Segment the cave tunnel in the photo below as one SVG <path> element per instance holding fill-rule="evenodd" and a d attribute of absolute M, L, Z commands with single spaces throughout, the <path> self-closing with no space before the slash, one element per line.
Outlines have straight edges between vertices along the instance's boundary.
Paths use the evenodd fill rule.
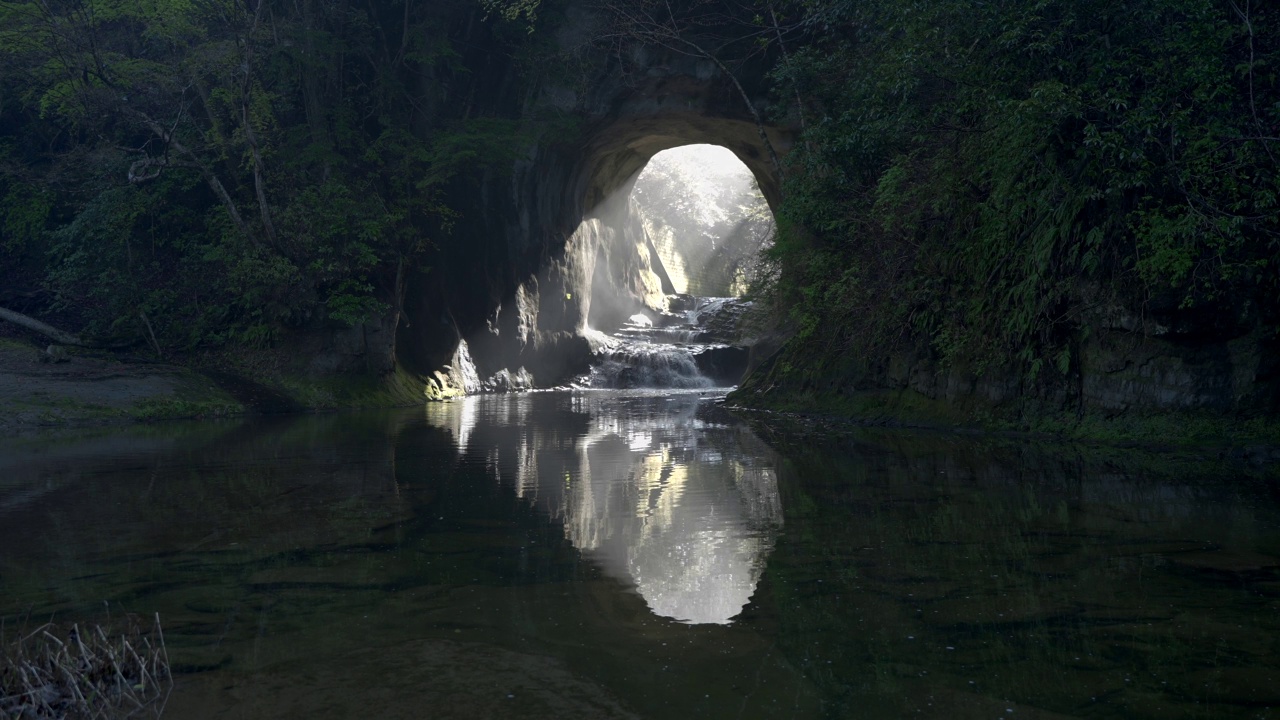
<path fill-rule="evenodd" d="M 593 124 L 582 142 L 567 147 L 538 145 L 518 165 L 504 195 L 488 194 L 491 205 L 482 209 L 485 226 L 475 231 L 478 243 L 489 243 L 484 266 L 465 273 L 436 273 L 411 290 L 405 306 L 406 320 L 397 334 L 397 362 L 428 379 L 428 397 L 560 385 L 588 371 L 598 332 L 613 332 L 637 313 L 661 314 L 660 297 L 692 293 L 688 277 L 673 277 L 670 247 L 667 260 L 647 235 L 633 192 L 647 164 L 662 152 L 686 146 L 716 146 L 736 158 L 754 181 L 769 216 L 780 198 L 781 178 L 770 150 L 782 157 L 791 145 L 788 128 L 765 128 L 771 148 L 765 145 L 760 127 L 735 105 L 732 93 L 708 91 L 706 82 L 674 91 L 670 88 L 630 88 L 607 117 Z"/>
<path fill-rule="evenodd" d="M 718 145 L 696 144 L 667 149 L 654 155 L 635 178 L 617 189 L 616 196 L 600 205 L 603 230 L 584 220 L 587 235 L 598 238 L 583 335 L 592 341 L 590 371 L 572 380 L 576 387 L 603 389 L 703 389 L 738 385 L 746 370 L 754 340 L 745 322 L 753 303 L 743 298 L 749 287 L 769 276 L 762 256 L 774 233 L 773 215 L 751 171 L 732 151 Z"/>
<path fill-rule="evenodd" d="M 754 121 L 683 113 L 663 113 L 621 119 L 600 130 L 588 145 L 575 183 L 582 199 L 576 228 L 565 243 L 566 287 L 574 285 L 582 302 L 565 308 L 574 317 L 569 326 L 576 330 L 592 329 L 609 332 L 641 308 L 660 309 L 653 284 L 644 282 L 647 271 L 652 270 L 661 282 L 661 294 L 686 293 L 709 295 L 732 294 L 726 287 L 709 293 L 688 285 L 674 257 L 674 243 L 656 248 L 653 215 L 659 208 L 647 206 L 637 194 L 644 195 L 645 169 L 662 164 L 662 159 L 695 148 L 702 148 L 702 159 L 731 165 L 753 181 L 752 191 L 763 197 L 769 217 L 780 196 L 780 179 Z M 785 151 L 789 140 L 783 133 L 770 129 L 772 147 Z M 648 244 L 650 258 L 631 250 Z"/>

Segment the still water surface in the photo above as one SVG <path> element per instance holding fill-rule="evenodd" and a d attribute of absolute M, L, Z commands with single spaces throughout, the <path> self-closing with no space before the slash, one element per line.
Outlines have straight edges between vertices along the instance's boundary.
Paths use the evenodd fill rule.
<path fill-rule="evenodd" d="M 717 406 L 715 393 L 585 391 L 478 397 L 406 411 L 106 431 L 54 441 L 12 441 L 0 447 L 0 614 L 9 628 L 26 618 L 101 619 L 105 611 L 161 614 L 179 682 L 166 718 L 1280 718 L 1280 486 L 1262 470 L 1206 459 L 1092 451 L 903 431 L 823 431 L 756 422 L 753 429 Z"/>

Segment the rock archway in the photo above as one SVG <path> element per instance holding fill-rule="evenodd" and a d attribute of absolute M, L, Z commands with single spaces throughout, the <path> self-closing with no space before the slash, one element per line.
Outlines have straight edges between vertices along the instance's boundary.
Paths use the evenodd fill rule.
<path fill-rule="evenodd" d="M 761 70 L 744 67 L 733 82 L 709 62 L 646 48 L 638 54 L 643 72 L 623 78 L 604 72 L 582 93 L 566 87 L 546 86 L 524 111 L 528 114 L 562 113 L 579 121 L 572 137 L 546 139 L 531 148 L 506 177 L 495 177 L 486 183 L 453 242 L 458 245 L 444 268 L 411 279 L 396 343 L 397 363 L 429 378 L 428 394 L 448 394 L 515 387 L 554 385 L 584 370 L 591 351 L 586 325 L 594 296 L 606 291 L 613 301 L 629 299 L 641 305 L 647 290 L 639 280 L 649 259 L 635 249 L 643 245 L 629 200 L 630 188 L 647 162 L 660 151 L 688 144 L 714 144 L 730 149 L 750 170 L 771 207 L 780 199 L 781 177 L 771 155 L 784 156 L 790 146 L 791 128 L 757 124 L 747 103 L 765 105 Z M 613 285 L 591 287 L 594 269 L 600 261 L 612 266 Z"/>

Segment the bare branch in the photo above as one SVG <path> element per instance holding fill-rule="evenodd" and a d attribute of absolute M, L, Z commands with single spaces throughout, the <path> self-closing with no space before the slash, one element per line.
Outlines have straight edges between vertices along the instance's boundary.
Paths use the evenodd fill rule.
<path fill-rule="evenodd" d="M 621 45 L 627 41 L 661 47 L 676 53 L 712 62 L 736 90 L 754 121 L 763 147 L 780 179 L 783 175 L 782 164 L 769 136 L 762 116 L 746 89 L 722 56 L 724 48 L 748 38 L 767 37 L 768 28 L 755 28 L 750 34 L 720 38 L 724 41 L 713 48 L 693 36 L 695 30 L 702 30 L 704 34 L 731 24 L 723 14 L 715 12 L 684 14 L 678 13 L 669 0 L 630 1 L 626 0 L 608 0 L 599 7 L 613 18 L 613 28 L 601 38 L 615 40 Z M 708 6 L 704 2 L 694 6 Z M 776 35 L 781 38 L 780 28 Z M 750 57 L 754 51 L 745 56 Z"/>
<path fill-rule="evenodd" d="M 199 170 L 209 186 L 222 203 L 233 223 L 243 235 L 256 243 L 257 239 L 243 219 L 234 201 L 226 190 L 219 178 L 201 161 L 198 155 L 188 148 L 162 126 L 142 112 L 136 112 L 136 114 L 152 132 L 180 154 L 189 158 L 193 166 Z"/>

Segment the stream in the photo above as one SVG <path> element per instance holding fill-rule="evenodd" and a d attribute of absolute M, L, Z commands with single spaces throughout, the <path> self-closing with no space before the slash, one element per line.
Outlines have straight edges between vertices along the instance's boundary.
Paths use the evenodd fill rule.
<path fill-rule="evenodd" d="M 730 344 L 733 332 L 726 329 L 726 325 L 732 326 L 750 304 L 732 297 L 699 297 L 688 295 L 668 295 L 668 309 L 660 313 L 649 311 L 635 314 L 611 335 L 595 334 L 598 348 L 593 359 L 591 371 L 574 384 L 584 388 L 603 388 L 702 389 L 735 386 L 745 371 L 748 354 L 747 348 Z"/>
<path fill-rule="evenodd" d="M 926 432 L 837 429 L 766 418 L 749 424 L 721 407 L 722 390 L 601 389 L 480 396 L 408 410 L 95 430 L 0 445 L 0 615 L 9 630 L 47 617 L 66 622 L 160 613 L 178 682 L 166 718 L 897 718 L 1267 718 L 1280 712 L 1280 495 L 1266 470 L 1205 457 L 1077 448 Z"/>

